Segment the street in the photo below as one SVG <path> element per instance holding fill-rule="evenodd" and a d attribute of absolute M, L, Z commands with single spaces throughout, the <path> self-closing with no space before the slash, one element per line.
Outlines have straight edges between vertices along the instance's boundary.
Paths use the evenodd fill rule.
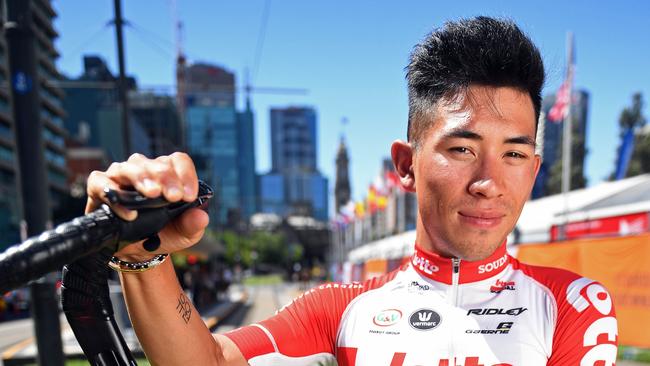
<path fill-rule="evenodd" d="M 28 318 L 24 319 L 16 320 L 0 323 L 0 354 L 3 354 L 7 349 L 16 344 L 32 337 L 33 335 L 33 330 L 32 319 Z M 2 365 L 2 361 L 0 357 L 0 365 Z"/>
<path fill-rule="evenodd" d="M 256 322 L 264 319 L 274 314 L 276 310 L 289 303 L 295 297 L 301 293 L 297 284 L 285 283 L 270 285 L 247 286 L 246 290 L 249 296 L 247 302 L 236 311 L 229 317 L 221 322 L 212 332 L 223 333 L 238 327 Z"/>

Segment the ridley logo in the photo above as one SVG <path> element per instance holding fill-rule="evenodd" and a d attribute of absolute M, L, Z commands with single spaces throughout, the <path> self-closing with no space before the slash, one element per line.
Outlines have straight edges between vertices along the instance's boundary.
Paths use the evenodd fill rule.
<path fill-rule="evenodd" d="M 417 267 L 422 271 L 430 275 L 434 273 L 439 271 L 439 267 L 433 264 L 427 259 L 420 257 L 417 253 L 413 256 L 412 263 L 413 265 Z"/>
<path fill-rule="evenodd" d="M 436 328 L 440 323 L 441 319 L 440 315 L 436 312 L 430 309 L 420 309 L 411 314 L 409 318 L 409 323 L 414 329 L 423 330 L 428 330 Z"/>
<path fill-rule="evenodd" d="M 478 274 L 482 274 L 486 272 L 490 272 L 499 268 L 505 264 L 507 262 L 508 254 L 505 254 L 505 255 L 492 262 L 486 264 L 480 265 L 479 264 L 478 270 Z"/>
<path fill-rule="evenodd" d="M 528 310 L 527 308 L 520 307 L 516 308 L 508 309 L 508 310 L 501 308 L 484 308 L 470 309 L 467 314 L 468 316 L 472 314 L 479 315 L 508 315 L 517 316 Z"/>
<path fill-rule="evenodd" d="M 374 325 L 385 327 L 393 325 L 400 320 L 402 316 L 402 311 L 395 309 L 386 309 L 374 316 L 373 321 Z"/>
<path fill-rule="evenodd" d="M 490 291 L 493 293 L 499 293 L 504 290 L 515 290 L 515 282 L 513 281 L 505 281 L 497 280 L 495 284 L 490 287 Z"/>

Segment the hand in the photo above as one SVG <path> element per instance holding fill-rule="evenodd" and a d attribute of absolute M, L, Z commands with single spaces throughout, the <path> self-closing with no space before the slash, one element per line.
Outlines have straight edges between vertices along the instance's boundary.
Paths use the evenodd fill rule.
<path fill-rule="evenodd" d="M 105 172 L 93 171 L 88 178 L 87 187 L 88 200 L 86 207 L 86 213 L 95 209 L 103 203 L 109 204 L 104 194 L 104 188 L 118 189 L 129 186 L 133 187 L 144 196 L 154 198 L 163 195 L 167 201 L 174 202 L 182 200 L 190 202 L 196 199 L 198 188 L 198 180 L 193 162 L 187 154 L 177 152 L 167 156 L 162 156 L 155 159 L 149 159 L 140 154 L 132 154 L 126 162 L 112 164 Z M 128 261 L 138 261 L 149 260 L 155 253 L 170 253 L 187 248 L 198 242 L 203 235 L 209 220 L 207 213 L 200 209 L 194 208 L 185 212 L 179 217 L 165 226 L 159 234 L 161 242 L 159 249 L 154 252 L 149 252 L 144 249 L 141 242 L 126 246 L 115 254 L 118 258 Z M 111 205 L 112 210 L 123 219 L 130 221 L 137 217 L 137 211 L 129 210 L 118 205 Z"/>

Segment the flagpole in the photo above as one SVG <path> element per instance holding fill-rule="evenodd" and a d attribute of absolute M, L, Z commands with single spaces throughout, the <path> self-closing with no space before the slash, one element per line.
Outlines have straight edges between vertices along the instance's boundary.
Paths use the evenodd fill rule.
<path fill-rule="evenodd" d="M 571 188 L 571 177 L 572 125 L 572 82 L 569 82 L 568 93 L 568 104 L 567 111 L 564 117 L 563 131 L 562 170 L 562 193 L 564 201 L 564 227 L 563 234 L 565 240 L 566 238 L 566 226 L 568 225 L 569 217 L 569 199 L 568 195 Z M 572 32 L 567 32 L 567 73 L 573 73 L 573 36 Z M 572 78 L 574 75 L 568 75 L 567 78 Z"/>

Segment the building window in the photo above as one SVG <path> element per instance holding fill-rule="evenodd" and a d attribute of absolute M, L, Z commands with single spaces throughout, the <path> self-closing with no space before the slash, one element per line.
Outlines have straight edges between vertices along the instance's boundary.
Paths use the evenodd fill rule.
<path fill-rule="evenodd" d="M 14 155 L 13 151 L 3 146 L 0 146 L 0 160 L 12 164 L 14 164 Z"/>

